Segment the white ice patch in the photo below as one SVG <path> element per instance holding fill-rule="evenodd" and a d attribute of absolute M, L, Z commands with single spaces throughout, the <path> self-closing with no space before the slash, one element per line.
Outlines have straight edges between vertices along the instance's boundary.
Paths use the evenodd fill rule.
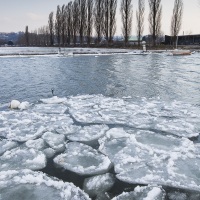
<path fill-rule="evenodd" d="M 0 140 L 0 156 L 8 150 L 12 150 L 10 149 L 14 148 L 18 146 L 18 143 L 16 142 L 4 139 L 5 140 Z"/>
<path fill-rule="evenodd" d="M 53 98 L 41 99 L 40 100 L 40 101 L 46 104 L 58 104 L 63 103 L 68 99 L 66 98 L 60 98 L 56 96 L 51 97 Z"/>
<path fill-rule="evenodd" d="M 158 187 L 150 186 L 146 186 L 142 187 L 138 186 L 133 190 L 135 191 L 129 192 L 124 192 L 120 195 L 116 197 L 115 197 L 111 200 L 131 200 L 135 199 L 140 200 L 165 200 L 166 193 L 165 192 L 162 188 Z"/>
<path fill-rule="evenodd" d="M 108 126 L 104 125 L 93 125 L 89 126 L 86 126 L 82 128 L 81 128 L 75 132 L 71 134 L 67 134 L 67 136 L 66 136 L 69 140 L 74 141 L 81 142 L 86 144 L 91 145 L 96 142 L 97 142 L 98 139 L 104 136 L 106 131 L 109 129 Z"/>
<path fill-rule="evenodd" d="M 110 161 L 107 156 L 105 156 L 94 149 L 90 147 L 90 146 L 75 142 L 71 142 L 71 143 L 66 144 L 66 149 L 64 153 L 59 155 L 58 156 L 54 158 L 54 162 L 57 166 L 74 172 L 80 175 L 95 175 L 105 173 L 110 169 L 112 165 Z"/>
<path fill-rule="evenodd" d="M 32 148 L 38 150 L 43 150 L 45 147 L 46 146 L 44 140 L 41 138 L 34 140 L 28 140 L 25 144 L 28 148 Z"/>
<path fill-rule="evenodd" d="M 0 126 L 0 136 L 6 137 L 8 139 L 23 142 L 30 140 L 33 140 L 42 136 L 43 133 L 48 130 L 51 131 L 57 129 L 58 127 L 65 126 L 73 124 L 73 120 L 68 116 L 70 115 L 62 114 L 45 114 L 33 112 L 30 109 L 28 113 L 28 111 L 16 111 L 0 112 L 0 119 L 2 122 Z"/>
<path fill-rule="evenodd" d="M 84 180 L 83 189 L 90 197 L 93 197 L 99 194 L 105 193 L 107 191 L 111 189 L 115 182 L 115 178 L 113 174 L 107 173 L 106 174 L 95 176 L 88 178 L 87 178 Z"/>
<path fill-rule="evenodd" d="M 11 170 L 18 170 L 25 169 L 38 170 L 43 169 L 46 165 L 46 157 L 41 151 L 33 150 L 35 149 L 21 148 L 19 147 L 5 152 L 0 158 L 0 163 L 1 163 L 0 167 L 0 171 Z"/>
<path fill-rule="evenodd" d="M 65 149 L 65 136 L 63 135 L 50 132 L 45 132 L 42 137 L 49 146 L 57 152 L 63 152 Z"/>
<path fill-rule="evenodd" d="M 32 110 L 35 112 L 47 114 L 62 114 L 68 109 L 67 106 L 60 104 L 36 104 L 33 108 Z"/>
<path fill-rule="evenodd" d="M 39 200 L 43 199 L 54 200 L 64 200 L 68 199 L 73 200 L 88 200 L 90 199 L 87 194 L 71 183 L 64 182 L 57 179 L 51 178 L 43 173 L 39 172 L 35 172 L 28 170 L 23 170 L 19 172 L 17 171 L 0 171 L 0 198 L 7 200 L 13 200 L 13 196 L 15 200 L 29 199 L 30 200 Z"/>

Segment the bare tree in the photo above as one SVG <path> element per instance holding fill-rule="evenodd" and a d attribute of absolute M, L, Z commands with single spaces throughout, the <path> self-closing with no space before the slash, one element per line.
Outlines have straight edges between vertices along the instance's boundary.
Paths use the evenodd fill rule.
<path fill-rule="evenodd" d="M 103 32 L 104 30 L 104 35 L 107 42 L 108 42 L 109 36 L 109 1 L 111 0 L 103 0 L 103 9 L 104 19 L 103 17 L 104 21 L 104 28 Z"/>
<path fill-rule="evenodd" d="M 29 35 L 28 26 L 26 26 L 25 29 L 25 36 L 26 46 L 29 46 Z"/>
<path fill-rule="evenodd" d="M 132 13 L 133 15 L 132 6 L 132 0 L 122 0 L 121 3 L 121 8 L 120 8 L 122 20 L 122 32 L 124 39 L 125 45 L 127 45 L 129 37 L 130 37 L 132 26 Z"/>
<path fill-rule="evenodd" d="M 74 0 L 72 7 L 72 27 L 73 41 L 74 45 L 76 45 L 77 39 L 77 34 L 79 31 L 79 0 Z"/>
<path fill-rule="evenodd" d="M 67 25 L 67 41 L 68 45 L 70 45 L 72 32 L 72 2 L 70 1 L 66 7 L 66 12 L 67 16 L 66 17 L 67 23 L 66 21 Z"/>
<path fill-rule="evenodd" d="M 83 43 L 84 36 L 86 32 L 86 0 L 79 0 L 79 29 L 80 41 L 81 46 Z"/>
<path fill-rule="evenodd" d="M 110 44 L 113 40 L 114 35 L 116 31 L 116 12 L 117 4 L 117 0 L 110 0 L 109 9 L 109 42 Z"/>
<path fill-rule="evenodd" d="M 66 40 L 66 33 L 67 23 L 66 25 L 67 21 L 67 12 L 66 14 L 67 10 L 66 12 L 66 7 L 64 4 L 61 9 L 61 32 L 62 44 L 64 47 Z"/>
<path fill-rule="evenodd" d="M 156 44 L 156 40 L 158 35 L 160 35 L 161 31 L 161 23 L 162 11 L 161 0 L 149 0 L 149 11 L 150 9 L 149 18 L 149 27 L 151 35 L 152 35 L 153 45 L 154 47 Z"/>
<path fill-rule="evenodd" d="M 86 33 L 87 37 L 87 44 L 90 45 L 91 41 L 92 32 L 93 24 L 93 0 L 87 0 L 87 25 L 86 23 L 87 31 L 87 35 Z"/>
<path fill-rule="evenodd" d="M 54 42 L 54 22 L 53 17 L 53 13 L 52 11 L 49 15 L 48 25 L 49 25 L 50 40 L 50 45 L 53 46 Z"/>
<path fill-rule="evenodd" d="M 140 47 L 140 42 L 142 34 L 143 34 L 144 28 L 144 17 L 145 5 L 145 1 L 143 0 L 138 0 L 138 10 L 136 12 L 136 30 L 137 34 L 138 44 Z"/>
<path fill-rule="evenodd" d="M 57 39 L 57 42 L 60 47 L 61 37 L 61 24 L 62 26 L 61 19 L 61 10 L 59 4 L 57 7 L 56 17 L 55 26 L 55 31 Z"/>
<path fill-rule="evenodd" d="M 103 25 L 104 21 L 103 17 L 104 19 L 103 10 L 103 0 L 95 0 L 95 4 L 94 17 L 94 26 L 97 36 L 97 43 L 99 44 L 101 40 L 103 32 Z"/>
<path fill-rule="evenodd" d="M 173 36 L 174 44 L 177 43 L 177 37 L 181 27 L 182 18 L 183 8 L 183 1 L 181 0 L 175 0 L 174 3 L 173 13 L 171 21 L 171 35 Z"/>

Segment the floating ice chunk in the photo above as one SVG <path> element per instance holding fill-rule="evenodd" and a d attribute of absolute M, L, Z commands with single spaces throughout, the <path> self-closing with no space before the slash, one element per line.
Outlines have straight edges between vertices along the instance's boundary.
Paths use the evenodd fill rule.
<path fill-rule="evenodd" d="M 52 158 L 56 153 L 57 152 L 53 149 L 51 148 L 47 148 L 43 150 L 43 152 L 46 156 L 48 158 Z"/>
<path fill-rule="evenodd" d="M 64 153 L 59 155 L 58 156 L 54 158 L 54 162 L 57 166 L 74 172 L 80 175 L 95 175 L 105 173 L 110 169 L 112 165 L 110 161 L 107 156 L 105 156 L 94 149 L 87 145 L 76 142 L 72 142 L 67 144 L 66 145 L 66 149 Z"/>
<path fill-rule="evenodd" d="M 28 109 L 30 105 L 29 102 L 26 101 L 21 103 L 20 104 L 18 107 L 21 111 L 22 110 Z"/>
<path fill-rule="evenodd" d="M 197 137 L 199 135 L 199 131 L 195 126 L 194 124 L 186 121 L 182 119 L 175 119 L 171 120 L 167 119 L 159 119 L 157 122 L 156 126 L 155 124 L 155 129 L 171 133 L 172 134 L 182 137 L 192 138 L 193 137 Z"/>
<path fill-rule="evenodd" d="M 162 188 L 158 187 L 149 186 L 143 187 L 137 186 L 134 190 L 133 192 L 124 192 L 120 195 L 116 197 L 115 197 L 111 200 L 131 200 L 135 199 L 140 200 L 165 200 L 166 193 L 165 192 Z"/>
<path fill-rule="evenodd" d="M 21 103 L 17 100 L 12 100 L 10 103 L 10 108 L 13 109 L 18 109 L 18 108 L 20 104 Z"/>
<path fill-rule="evenodd" d="M 106 137 L 109 139 L 113 139 L 122 138 L 126 138 L 130 136 L 130 134 L 129 134 L 126 132 L 125 132 L 123 128 L 114 128 L 110 129 L 108 132 L 107 130 Z"/>
<path fill-rule="evenodd" d="M 18 146 L 18 143 L 16 142 L 4 139 L 5 140 L 0 140 L 0 156 L 8 150 L 12 150 L 10 149 L 14 148 Z"/>
<path fill-rule="evenodd" d="M 28 148 L 32 148 L 38 150 L 43 150 L 45 147 L 46 146 L 44 140 L 41 138 L 34 140 L 28 140 L 25 144 Z"/>
<path fill-rule="evenodd" d="M 52 148 L 57 152 L 63 152 L 65 149 L 65 136 L 63 135 L 50 132 L 45 132 L 47 133 L 44 133 L 42 137 L 48 145 Z"/>
<path fill-rule="evenodd" d="M 60 104 L 36 104 L 33 108 L 32 110 L 35 112 L 50 114 L 61 114 L 66 113 L 64 112 L 68 109 L 67 106 Z"/>
<path fill-rule="evenodd" d="M 200 190 L 200 175 L 198 167 L 200 165 L 200 161 L 198 145 L 194 145 L 194 143 L 186 138 L 176 138 L 172 136 L 164 135 L 157 134 L 149 131 L 142 131 L 126 130 L 127 134 L 130 136 L 126 138 L 118 138 L 110 139 L 105 137 L 99 140 L 100 142 L 100 146 L 99 150 L 109 157 L 109 158 L 114 164 L 114 168 L 116 173 L 118 173 L 117 178 L 125 182 L 133 184 L 156 184 L 179 188 Z"/>
<path fill-rule="evenodd" d="M 200 198 L 200 194 L 198 193 L 194 193 L 194 191 L 187 192 L 187 193 L 180 192 L 174 191 L 176 192 L 169 192 L 167 195 L 168 199 L 171 200 L 199 200 Z"/>
<path fill-rule="evenodd" d="M 39 100 L 42 102 L 48 104 L 57 104 L 65 102 L 67 99 L 68 98 L 60 98 L 56 96 L 51 97 L 53 98 L 41 99 Z"/>
<path fill-rule="evenodd" d="M 73 134 L 81 130 L 82 127 L 81 126 L 77 126 L 72 124 L 73 125 L 69 124 L 64 124 L 62 125 L 57 128 L 56 127 L 56 132 L 60 133 L 61 134 L 66 135 Z"/>
<path fill-rule="evenodd" d="M 91 197 L 97 196 L 98 194 L 102 194 L 111 189 L 113 186 L 115 182 L 115 178 L 113 174 L 107 173 L 106 174 L 95 176 L 88 178 L 84 179 L 83 190 Z"/>
<path fill-rule="evenodd" d="M 15 171 L 6 171 L 8 172 L 2 171 L 0 173 L 0 198 L 4 200 L 13 200 L 13 196 L 15 200 L 39 200 L 43 199 L 54 200 L 88 200 L 90 199 L 87 194 L 71 183 L 64 182 L 56 179 L 51 178 L 48 176 L 40 172 L 35 172 L 28 170 L 24 170 L 19 172 Z"/>
<path fill-rule="evenodd" d="M 76 132 L 72 134 L 68 134 L 67 137 L 69 140 L 73 141 L 82 142 L 86 144 L 90 145 L 96 142 L 101 137 L 105 135 L 105 133 L 109 128 L 108 126 L 104 125 L 92 125 L 90 126 L 86 126 Z"/>
<path fill-rule="evenodd" d="M 111 199 L 108 193 L 106 192 L 107 193 L 102 193 L 97 195 L 95 199 L 96 200 L 110 200 Z"/>
<path fill-rule="evenodd" d="M 46 165 L 46 157 L 41 151 L 33 150 L 35 149 L 22 148 L 18 147 L 4 153 L 0 158 L 0 163 L 1 163 L 0 167 L 0 171 L 7 170 L 14 170 L 25 169 L 38 170 L 43 169 Z"/>
<path fill-rule="evenodd" d="M 125 147 L 126 147 L 128 143 L 127 142 L 127 138 L 128 140 L 130 136 L 131 135 L 126 132 L 125 132 L 123 128 L 113 128 L 108 131 L 107 132 L 105 137 L 101 138 L 98 140 L 100 145 L 99 148 L 99 149 L 102 153 L 106 155 L 111 159 L 121 150 Z"/>
<path fill-rule="evenodd" d="M 1 127 L 0 130 L 0 136 L 6 137 L 8 139 L 24 142 L 28 140 L 32 140 L 41 137 L 44 132 L 47 131 L 53 131 L 58 128 L 64 126 L 68 126 L 72 124 L 73 124 L 73 120 L 66 114 L 46 114 L 34 112 L 32 112 L 30 108 L 28 111 L 16 111 L 0 112 Z"/>

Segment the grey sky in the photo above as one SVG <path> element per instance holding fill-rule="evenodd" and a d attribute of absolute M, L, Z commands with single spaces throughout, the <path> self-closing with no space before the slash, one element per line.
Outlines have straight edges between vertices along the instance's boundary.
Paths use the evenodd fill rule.
<path fill-rule="evenodd" d="M 9 32 L 13 31 L 16 32 L 25 30 L 25 26 L 27 25 L 29 26 L 29 30 L 33 30 L 38 28 L 44 25 L 47 25 L 48 21 L 48 16 L 51 11 L 57 12 L 56 11 L 57 4 L 58 5 L 68 4 L 69 0 L 0 0 L 0 32 Z M 200 34 L 200 26 L 199 22 L 200 16 L 200 0 L 184 0 L 184 10 L 182 28 L 179 34 L 186 33 Z M 174 0 L 162 0 L 163 13 L 162 20 L 162 31 L 166 34 L 170 34 L 170 24 L 171 18 L 174 2 Z M 148 23 L 148 0 L 144 0 L 146 1 L 145 22 L 145 29 L 144 34 L 149 34 Z M 137 6 L 137 0 L 133 0 L 133 7 L 134 5 L 133 12 L 134 10 L 133 17 L 133 23 L 132 34 L 135 35 L 135 14 Z M 117 35 L 121 35 L 121 17 L 118 10 L 117 15 Z M 120 5 L 121 0 L 118 0 L 118 5 Z"/>

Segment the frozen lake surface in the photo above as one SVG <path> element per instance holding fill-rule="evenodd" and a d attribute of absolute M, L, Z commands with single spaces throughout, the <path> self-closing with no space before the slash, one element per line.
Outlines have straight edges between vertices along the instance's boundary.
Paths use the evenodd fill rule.
<path fill-rule="evenodd" d="M 114 199 L 118 200 L 129 199 L 162 200 L 167 199 L 172 200 L 179 199 L 184 200 L 191 199 L 200 200 L 200 146 L 199 142 L 200 124 L 200 55 L 197 53 L 190 56 L 178 57 L 168 56 L 167 52 L 144 55 L 133 55 L 131 50 L 93 49 L 62 49 L 66 56 L 58 55 L 56 48 L 0 48 L 0 83 L 0 200 L 11 200 L 15 194 L 17 199 L 75 199 L 96 199 L 101 200 Z M 27 103 L 21 104 L 20 109 L 8 109 L 9 102 L 14 99 Z M 52 88 L 54 94 L 52 98 Z"/>

